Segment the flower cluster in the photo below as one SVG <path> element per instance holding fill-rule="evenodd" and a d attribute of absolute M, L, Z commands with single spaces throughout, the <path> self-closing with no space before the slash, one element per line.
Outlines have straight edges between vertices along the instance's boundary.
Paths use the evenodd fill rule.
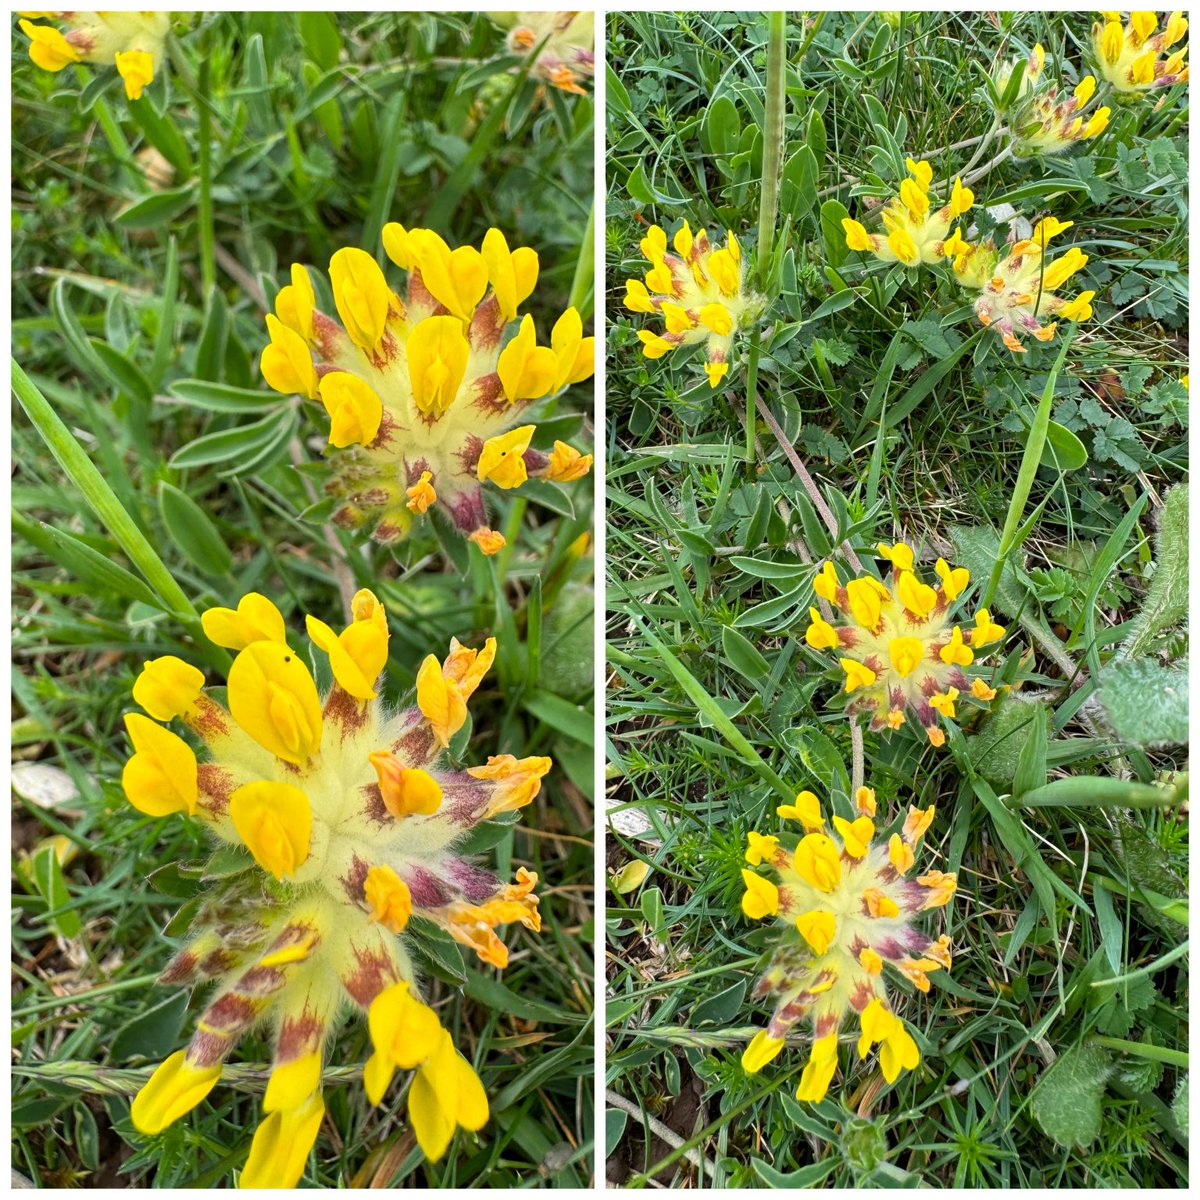
<path fill-rule="evenodd" d="M 880 215 L 886 234 L 870 234 L 859 221 L 846 217 L 842 222 L 848 249 L 870 253 L 882 261 L 898 261 L 907 266 L 940 262 L 945 255 L 943 247 L 957 218 L 968 211 L 974 203 L 974 193 L 955 177 L 948 203 L 932 209 L 930 194 L 933 172 L 929 163 L 908 158 L 906 164 L 911 177 L 903 180 L 898 193 L 882 209 Z"/>
<path fill-rule="evenodd" d="M 390 260 L 409 274 L 403 301 L 373 257 L 357 247 L 337 250 L 330 261 L 329 278 L 340 323 L 316 309 L 314 287 L 306 268 L 296 263 L 266 322 L 271 341 L 260 359 L 263 376 L 274 390 L 320 401 L 327 413 L 335 476 L 327 489 L 343 501 L 332 520 L 349 528 L 371 521 L 375 540 L 390 544 L 407 536 L 415 519 L 438 503 L 457 529 L 491 555 L 506 541 L 489 527 L 481 484 L 517 489 L 531 476 L 563 483 L 586 475 L 593 459 L 558 440 L 549 454 L 531 447 L 536 425 L 517 423 L 528 406 L 594 374 L 594 338 L 584 336 L 580 313 L 569 307 L 553 326 L 549 345 L 539 344 L 532 315 L 524 314 L 507 343 L 504 334 L 535 287 L 540 264 L 536 252 L 526 246 L 511 250 L 499 229 L 489 229 L 480 247 L 450 247 L 436 232 L 390 223 L 383 230 L 383 246 Z"/>
<path fill-rule="evenodd" d="M 1039 341 L 1049 341 L 1054 335 L 1058 323 L 1041 324 L 1041 317 L 1054 316 L 1077 322 L 1091 318 L 1094 291 L 1087 289 L 1068 301 L 1055 292 L 1088 262 L 1088 257 L 1075 246 L 1053 261 L 1045 262 L 1045 249 L 1051 239 L 1073 225 L 1050 216 L 1039 221 L 1028 238 L 1016 241 L 1002 258 L 991 245 L 973 246 L 961 240 L 947 251 L 955 254 L 955 271 L 961 281 L 980 288 L 974 307 L 980 323 L 996 329 L 1008 350 L 1021 354 L 1026 351 L 1018 335 L 1031 334 Z"/>
<path fill-rule="evenodd" d="M 727 230 L 725 247 L 715 248 L 704 230 L 693 234 L 686 219 L 671 241 L 675 252 L 669 253 L 666 233 L 660 226 L 652 225 L 640 244 L 643 255 L 650 264 L 644 282 L 633 278 L 626 281 L 625 307 L 631 311 L 662 316 L 664 332 L 638 331 L 646 358 L 657 359 L 679 347 L 705 343 L 706 352 L 705 370 L 711 387 L 716 388 L 729 371 L 731 346 L 736 332 L 759 315 L 763 300 L 745 287 L 743 255 L 736 235 Z"/>
<path fill-rule="evenodd" d="M 132 693 L 142 710 L 124 718 L 134 749 L 121 779 L 129 803 L 154 818 L 181 812 L 202 820 L 226 849 L 185 944 L 161 975 L 167 985 L 217 984 L 189 1045 L 162 1063 L 133 1101 L 132 1121 L 142 1133 L 155 1134 L 197 1106 L 217 1083 L 226 1057 L 250 1028 L 267 1021 L 274 1029 L 274 1063 L 241 1186 L 292 1187 L 302 1172 L 324 1115 L 321 1087 L 323 1049 L 348 1005 L 366 1011 L 373 1050 L 363 1072 L 369 1102 L 379 1105 L 395 1071 L 416 1070 L 408 1095 L 408 1113 L 417 1141 L 431 1160 L 442 1156 L 457 1126 L 477 1131 L 488 1119 L 487 1098 L 471 1064 L 459 1054 L 433 1008 L 422 1000 L 405 927 L 438 926 L 490 964 L 505 966 L 508 952 L 494 930 L 516 920 L 535 932 L 540 928 L 535 874 L 522 869 L 508 886 L 454 849 L 478 822 L 530 803 L 551 760 L 497 755 L 484 766 L 458 770 L 444 760 L 451 740 L 467 719 L 467 702 L 494 659 L 494 638 L 478 651 L 453 641 L 444 662 L 429 654 L 418 670 L 415 706 L 395 712 L 385 707 L 375 688 L 388 657 L 388 618 L 374 593 L 363 589 L 353 599 L 353 621 L 340 633 L 309 615 L 308 638 L 327 657 L 334 685 L 321 696 L 303 656 L 290 646 L 282 615 L 268 598 L 251 592 L 234 609 L 216 608 L 202 614 L 208 639 L 235 652 L 223 703 L 204 690 L 204 674 L 175 656 L 145 662 Z M 178 719 L 208 751 L 203 760 L 166 723 Z"/>
<path fill-rule="evenodd" d="M 1038 43 L 1024 64 L 1007 65 L 996 79 L 997 90 L 1003 95 L 1008 90 L 1013 69 L 1021 70 L 1021 80 L 1009 116 L 1013 149 L 1018 156 L 1058 154 L 1079 142 L 1096 137 L 1106 128 L 1112 111 L 1106 106 L 1097 107 L 1089 115 L 1085 111 L 1095 97 L 1096 81 L 1093 75 L 1085 75 L 1069 95 L 1065 96 L 1059 84 L 1042 85 L 1042 77 L 1045 65 L 1045 49 Z"/>
<path fill-rule="evenodd" d="M 788 1032 L 801 1020 L 812 1023 L 812 1049 L 796 1094 L 799 1101 L 823 1101 L 838 1066 L 838 1035 L 848 1012 L 858 1016 L 858 1057 L 863 1060 L 878 1044 L 880 1068 L 888 1084 L 921 1061 L 917 1044 L 889 1000 L 883 969 L 885 962 L 924 993 L 930 989 L 928 973 L 951 966 L 950 937 L 931 938 L 915 921 L 924 910 L 945 906 L 956 892 L 956 876 L 933 869 L 910 879 L 920 841 L 934 819 L 935 809 L 911 808 L 902 824 L 876 835 L 874 791 L 863 786 L 855 796 L 857 814 L 852 821 L 835 815 L 828 833 L 818 797 L 807 790 L 776 811 L 780 817 L 801 823 L 804 836 L 750 834 L 745 858 L 750 867 L 768 866 L 778 881 L 744 868 L 743 913 L 753 920 L 775 919 L 782 928 L 779 942 L 754 995 L 775 997 L 775 1010 L 767 1028 L 758 1032 L 744 1051 L 741 1064 L 749 1073 L 760 1071 L 783 1050 Z"/>
<path fill-rule="evenodd" d="M 71 12 L 22 12 L 20 24 L 21 31 L 30 39 L 29 52 L 32 62 L 45 70 L 57 72 L 75 63 L 115 66 L 124 83 L 129 100 L 137 100 L 154 77 L 155 64 L 162 59 L 164 43 L 173 16 L 167 12 Z M 53 19 L 63 23 L 68 31 L 65 35 L 56 26 L 33 23 L 38 19 Z"/>
<path fill-rule="evenodd" d="M 568 12 L 538 11 L 507 14 L 512 23 L 506 38 L 506 47 L 511 54 L 526 56 L 544 42 L 530 70 L 531 77 L 543 80 L 559 90 L 577 94 L 587 94 L 582 82 L 591 80 L 594 73 L 594 15 L 587 11 Z M 503 14 L 495 14 L 494 20 L 501 21 Z"/>
<path fill-rule="evenodd" d="M 966 695 L 985 703 L 995 697 L 995 690 L 969 672 L 979 650 L 1004 638 L 1005 629 L 995 623 L 987 609 L 979 609 L 969 633 L 950 621 L 952 608 L 970 583 L 969 571 L 937 559 L 935 569 L 939 582 L 931 587 L 916 574 L 913 549 L 903 543 L 878 545 L 879 554 L 892 565 L 892 587 L 869 575 L 841 583 L 832 562 L 825 561 L 813 584 L 815 593 L 850 619 L 835 626 L 812 607 L 804 640 L 816 651 L 837 651 L 850 713 L 870 713 L 870 729 L 901 728 L 910 714 L 922 725 L 932 745 L 942 746 L 946 738 L 937 718 L 955 719 L 957 702 Z"/>
<path fill-rule="evenodd" d="M 1158 23 L 1153 11 L 1130 12 L 1128 25 L 1122 26 L 1120 12 L 1103 12 L 1103 20 L 1092 26 L 1092 45 L 1097 72 L 1118 95 L 1135 96 L 1154 88 L 1160 88 L 1187 81 L 1188 69 L 1184 62 L 1187 47 L 1161 58 L 1161 54 L 1179 42 L 1187 34 L 1188 22 L 1180 10 L 1170 14 L 1163 29 L 1155 34 Z"/>

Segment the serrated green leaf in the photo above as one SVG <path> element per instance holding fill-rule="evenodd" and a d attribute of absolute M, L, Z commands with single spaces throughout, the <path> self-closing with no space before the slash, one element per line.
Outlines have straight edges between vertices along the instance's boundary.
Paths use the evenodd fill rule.
<path fill-rule="evenodd" d="M 1038 1126 L 1060 1147 L 1087 1149 L 1099 1134 L 1102 1116 L 1102 1101 L 1112 1065 L 1110 1056 L 1102 1047 L 1090 1042 L 1084 1042 L 1064 1053 L 1038 1080 L 1031 1097 L 1031 1109 Z"/>
<path fill-rule="evenodd" d="M 1122 655 L 1135 657 L 1159 635 L 1185 619 L 1188 611 L 1189 589 L 1189 547 L 1188 484 L 1180 484 L 1169 491 L 1159 520 L 1155 559 L 1156 570 L 1143 604 L 1122 649 Z"/>
<path fill-rule="evenodd" d="M 1167 667 L 1152 659 L 1127 659 L 1110 664 L 1103 669 L 1096 698 L 1103 709 L 1114 732 L 1125 742 L 1146 748 L 1188 744 L 1189 736 L 1188 670 L 1186 662 Z"/>

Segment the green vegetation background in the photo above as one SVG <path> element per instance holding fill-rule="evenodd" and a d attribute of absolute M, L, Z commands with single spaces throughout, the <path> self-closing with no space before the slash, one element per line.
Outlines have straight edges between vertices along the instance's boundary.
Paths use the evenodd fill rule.
<path fill-rule="evenodd" d="M 580 1186 L 590 1178 L 592 914 L 591 556 L 574 562 L 566 548 L 592 525 L 588 482 L 573 487 L 574 510 L 555 513 L 505 496 L 497 524 L 511 539 L 505 553 L 460 575 L 434 538 L 417 538 L 391 552 L 301 518 L 324 437 L 257 377 L 263 312 L 295 259 L 324 267 L 335 248 L 359 244 L 375 254 L 385 220 L 434 227 L 455 245 L 498 225 L 511 243 L 537 246 L 543 267 L 532 310 L 544 331 L 566 305 L 578 262 L 592 263 L 587 223 L 593 188 L 592 98 L 548 90 L 519 75 L 497 28 L 478 14 L 209 14 L 178 30 L 180 54 L 135 106 L 127 103 L 115 72 L 83 68 L 53 76 L 29 64 L 22 35 L 13 36 L 13 353 L 96 464 L 129 515 L 198 609 L 259 589 L 277 601 L 294 631 L 309 611 L 337 625 L 343 607 L 336 581 L 376 589 L 388 605 L 393 633 L 385 694 L 403 700 L 424 654 L 498 635 L 498 665 L 473 701 L 472 764 L 492 753 L 552 754 L 557 766 L 519 825 L 487 853 L 539 870 L 545 924 L 540 937 L 509 928 L 513 959 L 502 976 L 474 961 L 442 967 L 432 993 L 454 1037 L 479 1063 L 494 1115 L 480 1136 L 460 1136 L 442 1162 L 425 1164 L 395 1098 L 372 1111 L 357 1081 L 368 1050 L 365 1021 L 353 1021 L 333 1046 L 325 1125 L 303 1182 L 309 1186 Z M 154 1063 L 184 1043 L 204 999 L 153 985 L 183 931 L 166 925 L 200 885 L 179 868 L 202 861 L 207 844 L 197 823 L 147 820 L 125 804 L 119 784 L 131 680 L 145 658 L 170 653 L 195 661 L 198 649 L 127 560 L 18 408 L 14 433 L 14 760 L 65 770 L 72 787 L 54 804 L 25 779 L 14 805 L 14 1167 L 38 1186 L 216 1186 L 246 1157 L 266 1070 L 239 1090 L 222 1083 L 198 1110 L 151 1142 L 132 1133 L 127 1101 Z M 248 415 L 197 408 L 169 392 L 180 377 L 260 390 L 263 403 Z M 216 289 L 204 288 L 201 137 L 206 122 L 212 129 L 211 189 Z M 201 436 L 226 430 L 219 454 L 197 467 L 172 466 L 172 456 Z M 268 1064 L 269 1046 L 262 1036 L 241 1043 L 235 1062 Z M 52 833 L 68 839 L 72 857 L 61 871 L 41 844 Z M 210 90 L 210 110 L 181 86 L 181 69 Z M 567 403 L 585 404 L 586 384 Z"/>
<path fill-rule="evenodd" d="M 697 350 L 645 361 L 635 334 L 653 323 L 622 308 L 624 280 L 646 270 L 637 246 L 647 224 L 733 229 L 753 255 L 762 157 L 766 22 L 759 13 L 609 15 L 608 136 L 608 800 L 621 833 L 609 831 L 607 1141 L 610 1183 L 728 1186 L 1182 1187 L 1186 1181 L 1187 819 L 1182 790 L 1139 810 L 1105 800 L 1100 789 L 1166 778 L 1186 763 L 1186 493 L 1187 247 L 1187 100 L 1182 88 L 1116 110 L 1106 135 L 1062 159 L 999 162 L 977 180 L 974 219 L 989 229 L 988 205 L 1075 221 L 1059 246 L 1079 245 L 1091 259 L 1068 294 L 1094 287 L 1096 318 L 1080 327 L 1054 390 L 1054 436 L 1028 502 L 1033 531 L 1005 570 L 995 608 L 1010 631 L 1000 673 L 1014 691 L 986 717 L 960 713 L 965 737 L 938 751 L 912 735 L 866 735 L 866 775 L 885 814 L 909 803 L 938 806 L 926 861 L 959 875 L 959 895 L 930 926 L 953 936 L 954 970 L 934 974 L 929 996 L 890 984 L 924 1051 L 921 1067 L 886 1089 L 874 1066 L 846 1055 L 829 1098 L 813 1107 L 792 1100 L 805 1053 L 798 1043 L 753 1078 L 739 1067 L 741 1049 L 769 1010 L 747 998 L 770 938 L 739 913 L 745 831 L 776 827 L 769 770 L 791 787 L 847 797 L 851 748 L 848 722 L 835 710 L 839 682 L 803 644 L 813 576 L 794 549 L 802 537 L 817 560 L 834 546 L 766 423 L 756 423 L 754 468 L 744 464 L 745 342 L 724 387 L 710 392 Z M 989 575 L 1031 418 L 1060 342 L 1014 357 L 975 323 L 967 295 L 928 266 L 914 276 L 844 251 L 835 203 L 875 227 L 860 193 L 894 194 L 906 154 L 929 159 L 943 198 L 993 120 L 981 74 L 1041 43 L 1070 88 L 1084 72 L 1088 14 L 905 14 L 899 29 L 865 13 L 788 14 L 787 107 L 777 297 L 759 368 L 759 392 L 812 471 L 845 536 L 869 559 L 876 541 L 901 539 L 970 566 L 977 583 Z M 1022 807 L 1019 796 L 1059 776 L 1102 781 L 1069 807 Z M 1143 679 L 1116 673 L 1115 655 L 1138 638 Z M 1125 699 L 1125 736 L 1114 736 L 1101 706 Z M 1147 736 L 1127 723 L 1132 709 L 1165 720 Z M 1169 598 L 1149 626 L 1131 621 Z"/>

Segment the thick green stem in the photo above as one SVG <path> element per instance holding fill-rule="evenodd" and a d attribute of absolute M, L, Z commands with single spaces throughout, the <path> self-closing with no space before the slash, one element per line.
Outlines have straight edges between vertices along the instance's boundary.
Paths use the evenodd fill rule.
<path fill-rule="evenodd" d="M 1187 1068 L 1190 1062 L 1188 1052 L 1175 1050 L 1146 1043 L 1125 1040 L 1107 1036 L 1097 1036 L 1091 1039 L 1094 1043 L 1119 1052 L 1150 1060 Z"/>
<path fill-rule="evenodd" d="M 210 102 L 210 63 L 206 53 L 201 60 L 197 88 L 199 156 L 198 189 L 198 214 L 202 299 L 206 306 L 216 284 L 215 243 L 212 194 L 212 120 Z"/>
<path fill-rule="evenodd" d="M 176 614 L 197 635 L 201 634 L 199 614 L 145 536 L 132 519 L 100 472 L 50 404 L 16 361 L 11 360 L 12 389 L 22 407 L 59 464 L 129 559 L 137 568 L 171 613 Z M 229 656 L 219 651 L 213 665 L 229 666 Z M 199 645 L 208 647 L 207 639 L 198 636 Z"/>
<path fill-rule="evenodd" d="M 757 270 L 760 290 L 767 292 L 778 216 L 780 183 L 784 146 L 785 78 L 786 58 L 786 13 L 781 11 L 767 13 L 768 29 L 767 64 L 763 153 L 763 169 L 759 211 L 757 253 Z"/>
<path fill-rule="evenodd" d="M 755 411 L 757 400 L 757 378 L 761 336 L 761 326 L 756 322 L 751 330 L 747 361 L 746 413 L 745 426 L 745 461 L 752 467 L 755 461 L 755 436 L 756 422 Z"/>
<path fill-rule="evenodd" d="M 594 214 L 594 197 L 589 211 L 586 225 L 579 246 L 568 303 L 568 307 L 574 307 L 584 319 L 590 315 L 594 307 L 592 288 L 595 273 Z"/>

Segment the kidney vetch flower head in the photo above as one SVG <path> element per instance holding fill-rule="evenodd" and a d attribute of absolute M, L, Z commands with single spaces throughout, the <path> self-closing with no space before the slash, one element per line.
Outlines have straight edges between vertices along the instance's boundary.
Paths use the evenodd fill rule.
<path fill-rule="evenodd" d="M 379 1105 L 396 1071 L 417 1071 L 408 1093 L 408 1113 L 417 1141 L 430 1160 L 442 1156 L 457 1126 L 478 1131 L 488 1120 L 488 1102 L 478 1077 L 422 996 L 410 950 L 421 929 L 436 925 L 496 967 L 508 961 L 495 927 L 517 921 L 533 931 L 540 929 L 535 874 L 522 868 L 509 886 L 455 849 L 476 823 L 530 803 L 551 760 L 498 755 L 483 766 L 458 770 L 447 759 L 447 748 L 467 718 L 466 704 L 494 660 L 494 638 L 478 651 L 453 642 L 444 661 L 429 654 L 418 671 L 415 706 L 393 712 L 375 689 L 388 657 L 388 618 L 374 594 L 364 589 L 353 598 L 353 620 L 341 633 L 309 615 L 308 638 L 327 658 L 334 683 L 323 697 L 271 600 L 251 592 L 234 609 L 212 608 L 201 616 L 208 639 L 235 652 L 223 703 L 204 689 L 202 672 L 172 655 L 146 662 L 133 687 L 133 699 L 145 711 L 124 717 L 135 750 L 124 770 L 122 785 L 132 806 L 156 818 L 179 812 L 201 819 L 225 848 L 223 866 L 202 896 L 189 939 L 164 971 L 161 982 L 186 986 L 212 979 L 217 986 L 188 1046 L 162 1062 L 132 1103 L 132 1121 L 143 1134 L 155 1134 L 194 1108 L 217 1083 L 226 1057 L 250 1028 L 268 1022 L 274 1031 L 274 1063 L 241 1186 L 292 1187 L 299 1179 L 322 1120 L 321 1076 L 324 1047 L 348 1008 L 366 1011 L 373 1049 L 362 1078 L 369 1102 Z M 179 719 L 206 751 L 202 760 L 166 723 Z"/>
<path fill-rule="evenodd" d="M 1087 289 L 1068 301 L 1055 292 L 1087 263 L 1089 257 L 1076 247 L 1050 262 L 1045 261 L 1045 250 L 1050 241 L 1074 224 L 1048 215 L 1034 226 L 1029 237 L 1018 240 L 1002 256 L 991 243 L 971 245 L 957 234 L 946 246 L 946 255 L 952 258 L 955 272 L 962 285 L 979 290 L 974 306 L 979 322 L 998 331 L 1010 352 L 1026 352 L 1019 335 L 1032 334 L 1039 342 L 1052 340 L 1058 322 L 1043 324 L 1041 318 L 1051 315 L 1078 322 L 1092 318 L 1095 292 Z"/>
<path fill-rule="evenodd" d="M 704 343 L 706 350 L 705 370 L 711 387 L 716 388 L 729 371 L 731 346 L 736 332 L 759 316 L 763 306 L 762 298 L 745 288 L 743 255 L 735 233 L 727 230 L 725 246 L 715 247 L 704 229 L 694 234 L 686 220 L 671 240 L 675 253 L 669 253 L 666 233 L 659 225 L 651 226 L 639 245 L 650 266 L 644 281 L 627 279 L 624 306 L 631 311 L 662 316 L 665 327 L 662 333 L 644 330 L 637 332 L 646 358 L 658 359 L 679 347 Z"/>
<path fill-rule="evenodd" d="M 1023 64 L 1005 64 L 994 81 L 1002 97 L 1008 89 L 1013 69 L 1022 73 L 1016 99 L 1011 103 L 1008 120 L 1014 152 L 1019 156 L 1050 155 L 1063 152 L 1076 143 L 1096 137 L 1107 128 L 1111 111 L 1106 105 L 1086 112 L 1096 95 L 1096 81 L 1093 75 L 1085 75 L 1069 94 L 1057 83 L 1044 83 L 1042 79 L 1046 58 L 1043 47 L 1038 43 Z"/>
<path fill-rule="evenodd" d="M 66 12 L 22 12 L 20 24 L 21 31 L 30 39 L 29 54 L 34 64 L 55 73 L 75 63 L 115 66 L 124 83 L 129 100 L 139 99 L 145 87 L 153 80 L 155 64 L 162 61 L 164 42 L 173 18 L 170 12 L 132 11 Z M 38 19 L 57 20 L 67 27 L 66 35 L 53 25 L 35 23 Z"/>
<path fill-rule="evenodd" d="M 1102 20 L 1092 26 L 1092 45 L 1097 71 L 1119 96 L 1137 96 L 1149 90 L 1188 81 L 1188 69 L 1184 62 L 1187 48 L 1183 47 L 1164 58 L 1159 56 L 1181 40 L 1188 31 L 1188 22 L 1181 11 L 1171 12 L 1161 32 L 1156 32 L 1158 21 L 1153 11 L 1130 12 L 1127 25 L 1122 26 L 1120 12 L 1106 11 Z"/>
<path fill-rule="evenodd" d="M 338 250 L 330 260 L 329 275 L 340 324 L 315 308 L 315 293 L 307 270 L 297 263 L 266 321 L 271 340 L 261 356 L 262 375 L 274 390 L 321 401 L 330 419 L 329 444 L 335 475 L 327 489 L 344 500 L 332 519 L 342 527 L 371 523 L 375 540 L 390 544 L 407 536 L 414 521 L 436 506 L 488 555 L 504 546 L 504 536 L 489 528 L 482 484 L 517 489 L 533 475 L 556 483 L 577 480 L 589 471 L 593 458 L 558 440 L 549 454 L 530 446 L 537 426 L 519 420 L 531 405 L 593 375 L 595 338 L 584 336 L 580 313 L 569 307 L 553 326 L 549 345 L 539 344 L 532 315 L 518 312 L 537 284 L 538 254 L 527 246 L 511 250 L 499 229 L 489 229 L 481 245 L 451 248 L 436 232 L 389 223 L 383 230 L 383 246 L 390 260 L 409 274 L 406 296 L 402 301 L 373 257 L 357 247 Z M 515 321 L 517 331 L 505 342 L 505 333 Z"/>
<path fill-rule="evenodd" d="M 814 592 L 849 618 L 845 624 L 833 624 L 812 607 L 804 639 L 813 650 L 836 652 L 847 696 L 846 712 L 870 714 L 870 729 L 901 728 L 909 717 L 915 717 L 934 746 L 944 745 L 945 734 L 938 724 L 938 715 L 953 720 L 961 697 L 990 702 L 996 691 L 970 671 L 979 650 L 1004 638 L 1005 629 L 994 622 L 987 608 L 976 612 L 974 627 L 966 632 L 951 619 L 956 603 L 969 584 L 969 571 L 938 559 L 934 568 L 939 581 L 932 586 L 922 581 L 916 570 L 913 550 L 904 543 L 878 545 L 880 555 L 892 565 L 891 587 L 870 575 L 842 583 L 832 562 L 826 561 L 814 581 Z"/>
<path fill-rule="evenodd" d="M 743 1054 L 742 1065 L 749 1073 L 759 1072 L 783 1050 L 788 1032 L 801 1020 L 812 1024 L 813 1044 L 796 1093 L 798 1100 L 816 1103 L 824 1099 L 838 1065 L 838 1035 L 847 1015 L 856 1016 L 859 1025 L 858 1056 L 862 1060 L 878 1044 L 880 1067 L 888 1084 L 920 1062 L 919 1048 L 889 999 L 884 964 L 927 993 L 929 973 L 952 966 L 949 936 L 932 937 L 916 925 L 921 912 L 946 905 L 956 891 L 956 876 L 933 869 L 912 878 L 919 843 L 934 819 L 935 808 L 912 808 L 892 833 L 876 835 L 874 791 L 862 786 L 855 796 L 857 814 L 852 821 L 835 815 L 828 831 L 818 798 L 806 790 L 777 814 L 802 825 L 803 836 L 750 834 L 745 858 L 751 868 L 767 867 L 775 878 L 744 868 L 743 913 L 754 921 L 774 918 L 781 937 L 754 994 L 775 997 L 775 1009 L 768 1027 L 755 1035 Z"/>
<path fill-rule="evenodd" d="M 544 42 L 529 72 L 531 77 L 543 80 L 560 90 L 576 94 L 587 94 L 583 84 L 594 76 L 594 14 L 584 11 L 520 11 L 491 14 L 492 20 L 507 29 L 506 46 L 510 53 L 523 57 L 528 55 Z"/>
<path fill-rule="evenodd" d="M 929 163 L 908 158 L 906 162 L 910 177 L 903 180 L 898 193 L 880 211 L 885 234 L 872 234 L 857 220 L 848 217 L 841 220 L 849 250 L 868 252 L 883 261 L 898 261 L 907 266 L 940 262 L 944 258 L 943 246 L 956 219 L 970 209 L 974 203 L 974 193 L 956 176 L 947 203 L 933 209 L 930 194 L 933 172 Z"/>

